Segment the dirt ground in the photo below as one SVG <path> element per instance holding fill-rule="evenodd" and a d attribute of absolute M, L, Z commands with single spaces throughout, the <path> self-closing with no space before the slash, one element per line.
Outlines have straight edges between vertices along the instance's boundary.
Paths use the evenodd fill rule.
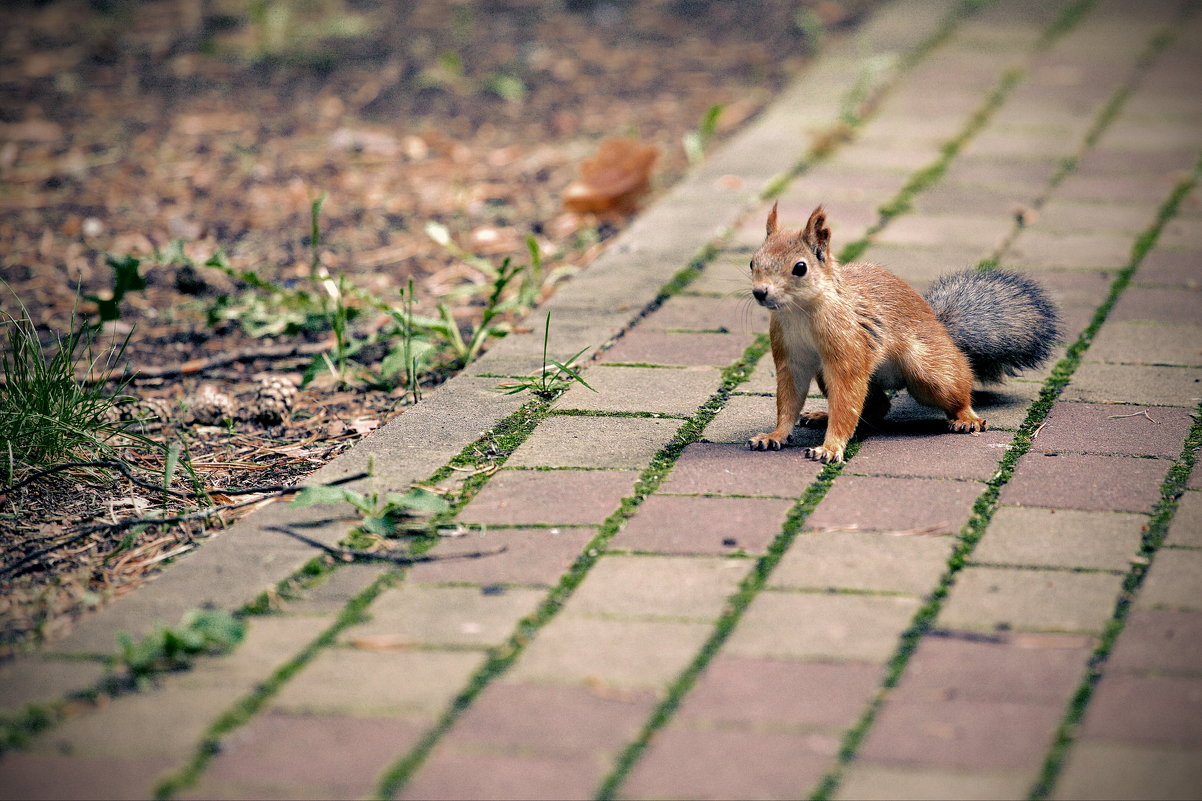
<path fill-rule="evenodd" d="M 289 289 L 311 287 L 314 273 L 346 280 L 354 338 L 379 330 L 381 313 L 354 300 L 366 294 L 395 303 L 411 278 L 417 311 L 430 316 L 444 299 L 465 331 L 479 323 L 483 299 L 461 287 L 488 283 L 480 268 L 428 234 L 428 223 L 443 225 L 458 248 L 494 263 L 529 261 L 527 237 L 536 241 L 547 271 L 584 268 L 629 218 L 624 209 L 597 215 L 566 210 L 563 194 L 604 139 L 622 135 L 658 149 L 643 205 L 689 168 L 686 137 L 713 133 L 713 144 L 752 118 L 806 59 L 821 31 L 853 23 L 870 0 L 740 3 L 698 0 L 469 0 L 390 3 L 349 0 L 273 0 L 251 5 L 223 0 L 51 0 L 6 3 L 0 54 L 0 278 L 0 309 L 15 316 L 25 307 L 46 341 L 109 310 L 104 341 L 128 339 L 116 371 L 135 374 L 124 393 L 162 412 L 142 433 L 159 445 L 122 446 L 121 459 L 153 479 L 174 443 L 196 477 L 213 492 L 289 484 L 329 460 L 413 401 L 405 387 L 361 379 L 385 351 L 365 347 L 354 380 L 334 380 L 328 370 L 306 370 L 331 335 L 325 320 L 250 285 L 241 272 Z M 63 632 L 80 613 L 139 584 L 206 534 L 206 522 L 84 530 L 144 515 L 163 499 L 104 467 L 48 475 L 0 496 L 0 654 Z M 258 377 L 265 373 L 302 385 L 282 423 L 268 426 L 250 419 Z M 206 384 L 231 402 L 231 421 L 204 426 L 189 414 Z M 145 286 L 114 295 L 114 262 L 134 257 Z M 437 360 L 420 378 L 426 387 L 444 379 L 454 366 Z M 311 235 L 312 203 L 323 198 L 316 247 Z M 196 509 L 195 501 L 169 501 L 173 513 Z M 228 269 L 203 266 L 220 252 Z"/>

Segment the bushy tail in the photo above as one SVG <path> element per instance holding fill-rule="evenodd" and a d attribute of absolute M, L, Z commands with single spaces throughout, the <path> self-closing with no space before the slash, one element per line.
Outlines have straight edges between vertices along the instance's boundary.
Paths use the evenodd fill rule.
<path fill-rule="evenodd" d="M 968 356 L 976 380 L 985 383 L 997 383 L 1006 375 L 1014 376 L 1022 370 L 1036 367 L 1046 361 L 1061 334 L 1061 324 L 1055 307 L 1039 284 L 1028 276 L 1001 270 L 984 271 L 969 270 L 940 277 L 926 292 L 925 298 L 948 331 L 953 342 Z"/>

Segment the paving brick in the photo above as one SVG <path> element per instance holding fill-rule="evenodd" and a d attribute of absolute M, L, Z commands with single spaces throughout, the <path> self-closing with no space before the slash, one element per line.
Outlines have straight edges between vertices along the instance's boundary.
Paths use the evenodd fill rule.
<path fill-rule="evenodd" d="M 1160 485 L 1170 465 L 1168 460 L 1030 451 L 1018 460 L 1014 476 L 1001 490 L 1000 499 L 1003 504 L 1104 511 L 1149 512 L 1158 500 Z M 1042 438 L 1036 442 L 1042 448 Z"/>
<path fill-rule="evenodd" d="M 1132 558 L 1137 555 L 1148 518 L 1142 515 L 1112 512 L 1099 512 L 1031 507 L 1002 506 L 997 509 L 984 536 L 970 555 L 972 562 L 996 565 L 1055 567 L 1125 571 L 1129 569 Z"/>
<path fill-rule="evenodd" d="M 1114 672 L 1141 672 L 1202 674 L 1202 614 L 1192 611 L 1135 609 L 1129 613 L 1123 630 L 1106 663 L 1107 674 Z"/>
<path fill-rule="evenodd" d="M 1041 762 L 1063 714 L 1062 705 L 957 698 L 948 700 L 911 700 L 889 699 L 884 703 L 857 754 L 858 758 L 873 762 L 951 768 L 989 769 L 1002 768 L 1035 770 Z"/>
<path fill-rule="evenodd" d="M 685 447 L 667 479 L 660 487 L 662 493 L 760 496 L 797 499 L 823 468 L 821 463 L 805 457 L 800 449 L 788 449 L 770 454 L 772 458 L 765 458 L 765 453 L 752 451 L 743 444 L 708 443 L 698 442 Z"/>
<path fill-rule="evenodd" d="M 286 600 L 285 610 L 291 614 L 333 615 L 340 611 L 350 600 L 364 591 L 388 568 L 385 564 L 354 563 L 337 565 L 335 569 L 325 573 L 316 584 L 305 589 L 300 597 Z"/>
<path fill-rule="evenodd" d="M 1176 511 L 1170 524 L 1165 544 L 1176 546 L 1202 548 L 1202 494 L 1194 492 L 1186 492 L 1179 499 Z"/>
<path fill-rule="evenodd" d="M 988 479 L 996 470 L 998 463 L 1004 456 L 1013 435 L 1005 432 L 987 430 L 978 436 L 960 436 L 946 432 L 946 426 L 941 423 L 942 432 L 931 434 L 921 433 L 875 434 L 866 438 L 847 470 L 851 473 L 903 477 Z"/>
<path fill-rule="evenodd" d="M 593 390 L 578 384 L 572 386 L 555 404 L 556 409 L 621 412 L 645 412 L 685 416 L 692 415 L 719 387 L 722 378 L 717 368 L 690 368 L 684 369 L 610 366 L 599 366 L 588 371 L 586 379 Z"/>
<path fill-rule="evenodd" d="M 1062 399 L 1096 402 L 1110 402 L 1195 407 L 1202 397 L 1202 370 L 1191 368 L 1154 366 L 1101 364 L 1085 361 L 1077 370 L 1068 386 L 1063 390 Z"/>
<path fill-rule="evenodd" d="M 1068 270 L 1089 270 L 1101 268 L 1120 269 L 1129 262 L 1132 238 L 1129 234 L 1094 232 L 1083 234 L 1046 232 L 1034 227 L 1023 230 L 1010 247 L 1004 260 L 1008 264 L 1027 267 L 1052 267 Z M 1062 197 L 1073 197 L 1063 193 Z"/>
<path fill-rule="evenodd" d="M 56 701 L 72 693 L 84 691 L 93 688 L 106 673 L 105 667 L 101 662 L 51 659 L 33 657 L 8 662 L 0 667 L 0 710 L 9 714 L 16 713 L 29 704 Z"/>
<path fill-rule="evenodd" d="M 724 331 L 736 334 L 767 333 L 769 312 L 745 297 L 727 297 L 715 298 L 684 295 L 677 295 L 670 298 L 640 324 L 639 329 L 651 331 Z M 742 277 L 744 283 L 737 290 L 749 289 L 749 280 L 746 272 Z"/>
<path fill-rule="evenodd" d="M 1202 288 L 1202 250 L 1197 249 L 1185 250 L 1170 250 L 1162 248 L 1155 248 L 1145 256 L 1135 275 L 1135 280 L 1142 284 L 1157 284 L 1187 287 L 1193 289 Z"/>
<path fill-rule="evenodd" d="M 269 703 L 269 710 L 287 714 L 368 717 L 406 717 L 432 721 L 442 714 L 452 698 L 463 689 L 470 677 L 484 662 L 484 654 L 477 651 L 430 651 L 364 650 L 340 647 L 324 649 L 287 682 Z"/>
<path fill-rule="evenodd" d="M 1059 402 L 1052 407 L 1040 431 L 1037 443 L 1040 450 L 1058 450 L 1133 456 L 1160 456 L 1174 459 L 1180 454 L 1183 441 L 1193 421 L 1189 410 L 1166 407 L 1152 409 L 1145 406 Z"/>
<path fill-rule="evenodd" d="M 863 530 L 898 531 L 930 528 L 933 532 L 955 533 L 959 531 L 983 486 L 974 482 L 853 476 L 841 476 L 805 524 L 808 529 L 846 528 L 853 527 Z"/>
<path fill-rule="evenodd" d="M 612 757 L 636 737 L 658 701 L 654 692 L 643 690 L 605 691 L 587 687 L 495 682 L 482 692 L 464 712 L 444 738 L 448 745 L 461 750 L 486 750 L 560 757 L 572 757 L 603 754 Z"/>
<path fill-rule="evenodd" d="M 1198 225 L 1196 220 L 1178 216 L 1167 221 L 1162 229 L 1158 238 L 1158 243 L 1161 247 L 1179 249 L 1197 249 L 1202 246 L 1202 228 Z M 1172 133 L 1192 140 L 1182 148 L 1188 152 L 1197 147 L 1196 137 L 1193 132 L 1186 132 L 1177 130 Z"/>
<path fill-rule="evenodd" d="M 512 525 L 548 524 L 555 525 L 582 525 L 599 524 L 616 510 L 622 498 L 632 491 L 639 473 L 632 471 L 526 471 L 510 470 L 497 473 L 459 515 L 459 520 L 469 524 Z"/>
<path fill-rule="evenodd" d="M 1196 748 L 1202 747 L 1202 677 L 1135 675 L 1115 673 L 1106 675 L 1097 686 L 1083 717 L 1080 730 L 1083 737 L 1134 743 L 1173 745 Z"/>
<path fill-rule="evenodd" d="M 725 606 L 728 596 L 734 592 L 753 566 L 752 560 L 702 557 L 607 555 L 594 564 L 586 578 L 565 604 L 563 613 L 590 616 L 716 620 Z"/>
<path fill-rule="evenodd" d="M 591 798 L 604 775 L 605 767 L 592 757 L 565 758 L 510 754 L 498 755 L 438 746 L 397 797 L 401 799 L 445 799 L 452 801 L 475 799 L 550 801 Z"/>
<path fill-rule="evenodd" d="M 325 631 L 335 621 L 332 613 L 322 616 L 285 614 L 249 617 L 242 642 L 231 653 L 196 658 L 190 670 L 172 675 L 166 685 L 190 688 L 214 687 L 227 691 L 231 688 L 242 688 L 240 692 L 247 693 L 269 677 L 275 669 L 298 654 Z"/>
<path fill-rule="evenodd" d="M 611 548 L 648 552 L 676 554 L 729 554 L 738 552 L 763 553 L 779 532 L 792 503 L 789 499 L 693 497 L 656 495 L 646 499 L 629 522 L 611 540 Z"/>
<path fill-rule="evenodd" d="M 946 244 L 928 247 L 896 244 L 872 244 L 857 261 L 877 264 L 900 277 L 921 292 L 931 282 L 942 275 L 974 267 L 988 255 L 988 251 L 965 245 Z"/>
<path fill-rule="evenodd" d="M 319 794 L 328 798 L 363 798 L 372 793 L 378 775 L 416 743 L 427 727 L 425 723 L 399 718 L 313 717 L 267 713 L 258 715 L 222 740 L 221 749 L 207 768 L 198 786 L 190 789 L 195 797 L 300 797 Z"/>
<path fill-rule="evenodd" d="M 759 433 L 773 430 L 775 426 L 775 401 L 773 397 L 765 396 L 737 395 L 731 397 L 723 410 L 711 421 L 702 434 L 702 441 L 742 445 L 746 447 L 749 438 Z M 795 427 L 792 434 L 791 446 L 798 449 L 821 444 L 825 435 L 824 429 Z M 828 409 L 825 400 L 807 399 L 805 409 L 815 411 Z M 778 455 L 789 450 L 788 445 L 784 451 L 759 453 L 762 455 Z"/>
<path fill-rule="evenodd" d="M 510 467 L 550 467 L 569 468 L 645 469 L 654 457 L 672 438 L 681 423 L 676 419 L 634 418 L 579 416 L 551 416 L 541 422 L 525 441 L 515 450 L 505 464 Z"/>
<path fill-rule="evenodd" d="M 735 334 L 727 333 L 704 333 L 700 332 L 678 333 L 636 329 L 624 336 L 602 356 L 604 362 L 682 366 L 710 366 L 723 368 L 741 358 L 746 349 L 755 339 L 751 332 Z"/>
<path fill-rule="evenodd" d="M 650 689 L 661 693 L 692 660 L 710 634 L 712 626 L 703 623 L 593 619 L 580 617 L 557 617 L 539 631 L 506 677 L 506 681 L 548 684 L 568 684 L 607 685 L 628 689 Z"/>
<path fill-rule="evenodd" d="M 1120 204 L 1103 204 L 1063 199 L 1053 196 L 1049 201 L 1041 206 L 1038 213 L 1038 224 L 1041 229 L 1051 233 L 1072 232 L 1091 232 L 1098 231 L 1124 234 L 1134 237 L 1147 228 L 1147 220 L 1133 216 L 1128 208 Z M 1097 153 L 1087 153 L 1082 159 L 1089 159 Z M 1084 161 L 1078 163 L 1078 169 L 1084 168 Z"/>
<path fill-rule="evenodd" d="M 1121 197 L 1131 210 L 1132 216 L 1138 219 L 1141 215 L 1150 223 L 1157 207 L 1172 192 L 1177 176 L 1159 175 L 1143 180 L 1134 180 L 1126 176 L 1088 175 L 1081 173 L 1072 173 L 1056 188 L 1056 196 L 1063 199 L 1091 202 L 1107 202 Z M 1127 248 L 1118 254 L 1125 258 L 1130 248 L 1129 243 Z"/>
<path fill-rule="evenodd" d="M 1014 226 L 1013 220 L 1009 217 L 987 216 L 967 216 L 963 214 L 942 214 L 938 215 L 917 213 L 903 216 L 891 221 L 875 238 L 877 243 L 925 247 L 951 244 L 962 245 L 977 249 L 983 253 L 988 253 L 998 248 Z"/>
<path fill-rule="evenodd" d="M 1138 608 L 1163 608 L 1202 611 L 1202 555 L 1202 551 L 1166 548 L 1157 553 L 1135 601 Z"/>
<path fill-rule="evenodd" d="M 1155 365 L 1176 365 L 1197 367 L 1202 366 L 1202 325 L 1177 325 L 1157 324 L 1135 321 L 1131 322 L 1108 322 L 1101 330 L 1088 351 L 1090 360 L 1117 363 Z"/>
<path fill-rule="evenodd" d="M 1058 800 L 1079 799 L 1098 799 L 1162 801 L 1196 799 L 1202 786 L 1202 752 L 1192 750 L 1084 740 L 1076 743 L 1071 749 L 1051 797 Z"/>
<path fill-rule="evenodd" d="M 682 721 L 737 723 L 764 729 L 822 729 L 841 731 L 857 721 L 883 678 L 880 664 L 853 662 L 828 663 L 740 657 L 720 652 L 709 664 L 678 710 L 676 719 Z"/>
<path fill-rule="evenodd" d="M 1199 310 L 1202 306 L 1202 294 L 1180 288 L 1155 288 L 1136 286 L 1130 286 L 1123 293 L 1107 318 L 1116 321 L 1145 320 L 1185 324 L 1196 324 L 1202 315 Z"/>
<path fill-rule="evenodd" d="M 1078 635 L 1020 633 L 993 640 L 926 635 L 920 642 L 890 698 L 909 701 L 965 699 L 985 701 L 1007 701 L 1064 706 L 1077 688 L 1095 644 L 1092 638 Z"/>
<path fill-rule="evenodd" d="M 1020 798 L 1025 796 L 1032 782 L 1032 778 L 1018 771 L 975 771 L 888 766 L 857 760 L 848 767 L 832 797 L 841 801 L 879 799 L 883 801 L 992 801 L 1003 798 Z"/>
<path fill-rule="evenodd" d="M 920 604 L 917 599 L 895 596 L 875 596 L 835 593 L 818 594 L 774 591 L 758 594 L 725 644 L 724 653 L 745 657 L 820 660 L 855 660 L 883 663 L 892 656 L 897 647 L 900 635 L 909 627 Z"/>
<path fill-rule="evenodd" d="M 489 647 L 499 645 L 509 637 L 517 621 L 534 612 L 546 594 L 543 590 L 515 588 L 485 592 L 479 587 L 433 587 L 406 583 L 384 591 L 366 610 L 367 620 L 343 630 L 338 642 L 366 648 L 400 648 L 418 645 L 448 647 Z"/>
<path fill-rule="evenodd" d="M 748 379 L 736 387 L 735 391 L 741 393 L 753 393 L 774 395 L 776 390 L 775 366 L 771 351 L 764 354 L 756 363 Z M 810 392 L 817 392 L 817 388 L 812 386 Z M 770 409 L 775 407 L 766 407 Z"/>
<path fill-rule="evenodd" d="M 950 557 L 954 539 L 946 536 L 893 536 L 872 532 L 822 531 L 802 533 L 793 543 L 769 578 L 770 586 L 800 589 L 847 589 L 905 593 L 924 597 L 935 589 Z"/>
<path fill-rule="evenodd" d="M 414 564 L 407 572 L 408 580 L 419 583 L 468 582 L 485 585 L 514 584 L 554 585 L 596 535 L 595 528 L 572 528 L 492 529 L 472 530 L 460 537 L 443 537 L 429 554 L 440 558 L 436 561 Z M 469 555 L 482 552 L 489 554 L 475 558 Z"/>
<path fill-rule="evenodd" d="M 15 752 L 7 754 L 0 764 L 0 799 L 16 801 L 31 801 L 38 799 L 142 799 L 152 796 L 156 780 L 175 765 L 172 760 L 156 757 L 103 758 Z"/>
<path fill-rule="evenodd" d="M 749 250 L 727 246 L 705 265 L 700 274 L 689 283 L 683 293 L 687 295 L 713 295 L 729 301 L 745 302 L 749 288 Z M 761 223 L 758 237 L 763 240 L 763 227 Z"/>
<path fill-rule="evenodd" d="M 1031 403 L 1040 396 L 1043 384 L 1038 380 L 1035 372 L 1029 371 L 1023 374 L 1025 380 L 1008 380 L 1004 385 L 983 389 L 973 390 L 973 409 L 988 421 L 989 429 L 1015 431 L 1021 427 L 1027 417 Z M 901 412 L 895 400 L 895 411 L 891 413 L 891 417 Z M 906 397 L 915 406 L 919 405 Z"/>
<path fill-rule="evenodd" d="M 814 735 L 800 735 L 791 733 L 718 729 L 701 730 L 671 725 L 658 734 L 619 792 L 619 798 L 675 798 L 720 799 L 732 798 L 787 799 L 805 796 L 834 762 L 834 754 L 825 741 L 818 742 L 819 750 L 814 749 Z"/>
<path fill-rule="evenodd" d="M 1103 573 L 1078 573 L 1058 571 L 1040 571 L 982 567 L 967 567 L 957 574 L 955 582 L 936 620 L 936 625 L 943 628 L 992 631 L 1007 630 L 1098 633 L 1111 618 L 1122 584 L 1122 576 Z"/>

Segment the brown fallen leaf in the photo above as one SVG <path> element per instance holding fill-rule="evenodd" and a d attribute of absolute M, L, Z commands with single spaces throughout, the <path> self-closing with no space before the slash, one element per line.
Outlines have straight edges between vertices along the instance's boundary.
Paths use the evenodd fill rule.
<path fill-rule="evenodd" d="M 628 136 L 604 140 L 594 156 L 581 163 L 578 179 L 565 189 L 563 197 L 564 208 L 572 212 L 601 214 L 608 213 L 629 214 L 637 208 L 639 197 L 650 189 L 650 170 L 660 152 L 655 145 L 645 145 Z"/>

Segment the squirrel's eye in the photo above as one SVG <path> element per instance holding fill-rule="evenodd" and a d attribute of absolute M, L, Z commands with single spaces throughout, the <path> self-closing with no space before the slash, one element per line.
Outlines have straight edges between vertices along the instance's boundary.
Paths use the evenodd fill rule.
<path fill-rule="evenodd" d="M 792 273 L 795 276 L 803 276 L 807 272 L 808 266 L 806 262 L 803 260 L 798 262 L 793 266 Z"/>
<path fill-rule="evenodd" d="M 749 263 L 749 269 L 754 270 L 754 260 L 751 260 Z"/>

